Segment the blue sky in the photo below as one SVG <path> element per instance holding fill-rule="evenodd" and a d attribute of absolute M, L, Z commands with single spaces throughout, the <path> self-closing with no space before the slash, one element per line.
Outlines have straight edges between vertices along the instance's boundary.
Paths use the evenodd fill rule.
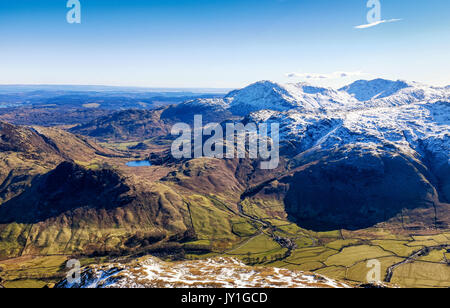
<path fill-rule="evenodd" d="M 82 24 L 70 24 L 66 23 L 66 0 L 0 0 L 0 84 L 85 84 L 166 87 L 240 87 L 259 80 L 268 79 L 282 82 L 304 80 L 314 83 L 324 83 L 335 86 L 357 79 L 379 77 L 411 80 L 438 85 L 450 85 L 450 17 L 450 0 L 381 0 L 382 19 L 403 19 L 365 29 L 353 28 L 366 22 L 367 9 L 365 0 L 195 0 L 157 0 L 80 0 L 82 8 Z M 306 79 L 305 74 L 320 74 L 328 78 Z M 342 79 L 336 72 L 352 72 L 351 76 Z"/>

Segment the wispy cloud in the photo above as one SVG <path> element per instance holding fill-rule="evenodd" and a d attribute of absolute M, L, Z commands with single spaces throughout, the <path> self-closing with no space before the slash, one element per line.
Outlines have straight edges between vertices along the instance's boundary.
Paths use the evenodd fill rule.
<path fill-rule="evenodd" d="M 287 77 L 291 78 L 312 79 L 320 80 L 321 79 L 337 79 L 351 77 L 359 76 L 363 74 L 362 72 L 358 71 L 354 72 L 335 72 L 326 74 L 310 73 L 300 73 L 294 72 L 286 74 Z"/>
<path fill-rule="evenodd" d="M 391 19 L 389 20 L 381 20 L 373 23 L 367 24 L 356 26 L 353 28 L 358 29 L 365 29 L 377 26 L 378 25 L 385 23 L 391 23 L 395 22 L 402 21 L 402 19 Z"/>

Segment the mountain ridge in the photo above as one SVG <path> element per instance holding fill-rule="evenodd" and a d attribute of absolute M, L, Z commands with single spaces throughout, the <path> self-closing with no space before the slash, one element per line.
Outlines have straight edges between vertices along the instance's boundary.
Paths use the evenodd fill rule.
<path fill-rule="evenodd" d="M 360 109 L 372 107 L 386 107 L 397 106 L 425 101 L 450 100 L 450 93 L 447 88 L 432 87 L 416 83 L 408 83 L 404 81 L 393 81 L 382 79 L 375 79 L 370 81 L 360 80 L 339 89 L 313 86 L 306 83 L 293 83 L 281 84 L 267 80 L 254 83 L 244 88 L 232 91 L 223 98 L 217 100 L 222 102 L 222 106 L 237 115 L 244 116 L 251 112 L 267 109 L 277 111 L 283 111 L 295 109 L 306 112 L 316 112 Z M 201 98 L 198 103 L 202 102 Z"/>

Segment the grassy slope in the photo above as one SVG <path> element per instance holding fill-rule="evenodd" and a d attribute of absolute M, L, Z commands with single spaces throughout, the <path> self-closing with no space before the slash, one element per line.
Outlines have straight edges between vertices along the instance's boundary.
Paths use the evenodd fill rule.
<path fill-rule="evenodd" d="M 116 251 L 127 248 L 124 243 L 137 232 L 149 234 L 161 231 L 158 225 L 164 225 L 168 235 L 184 230 L 191 222 L 185 219 L 187 210 L 181 197 L 168 186 L 145 178 L 134 176 L 131 168 L 125 167 L 125 163 L 133 158 L 127 153 L 123 153 L 103 148 L 90 141 L 55 128 L 36 127 L 32 130 L 5 124 L 1 132 L 9 135 L 7 143 L 0 144 L 5 151 L 0 152 L 0 180 L 7 189 L 2 188 L 0 196 L 0 206 L 5 206 L 10 199 L 19 198 L 23 194 L 25 198 L 19 204 L 26 202 L 33 208 L 35 193 L 30 196 L 23 193 L 35 186 L 37 191 L 43 190 L 33 182 L 44 183 L 36 177 L 47 174 L 63 161 L 71 161 L 92 171 L 82 171 L 94 180 L 101 175 L 96 172 L 106 167 L 116 169 L 124 179 L 124 184 L 130 187 L 129 197 L 136 199 L 134 205 L 119 207 L 109 210 L 85 209 L 81 207 L 70 213 L 64 213 L 56 217 L 37 222 L 16 222 L 0 225 L 0 259 L 30 255 L 45 255 L 86 253 L 90 251 Z M 162 168 L 148 168 L 148 174 L 157 179 L 159 174 L 166 174 Z M 62 198 L 70 198 L 69 194 L 64 194 Z M 47 192 L 42 192 L 42 198 Z M 172 217 L 167 221 L 167 216 Z"/>

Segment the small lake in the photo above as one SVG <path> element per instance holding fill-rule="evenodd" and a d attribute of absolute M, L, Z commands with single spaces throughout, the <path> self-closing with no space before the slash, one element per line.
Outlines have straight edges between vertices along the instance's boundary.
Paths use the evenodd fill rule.
<path fill-rule="evenodd" d="M 127 166 L 130 167 L 145 167 L 152 166 L 152 165 L 149 161 L 145 160 L 141 161 L 131 161 L 126 163 Z"/>

